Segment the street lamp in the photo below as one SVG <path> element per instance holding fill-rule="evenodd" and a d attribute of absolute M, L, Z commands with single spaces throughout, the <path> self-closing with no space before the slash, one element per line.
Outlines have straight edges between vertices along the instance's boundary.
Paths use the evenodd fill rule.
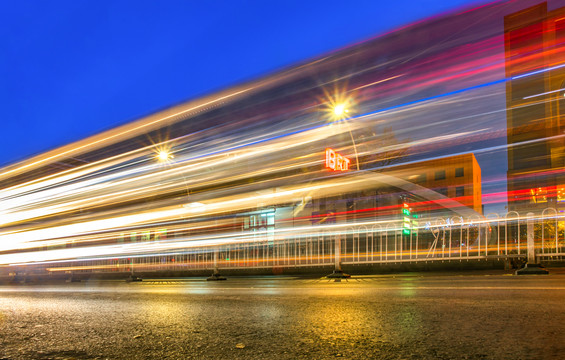
<path fill-rule="evenodd" d="M 218 263 L 219 249 L 217 246 L 214 250 L 214 257 L 213 274 L 206 279 L 209 281 L 227 280 L 224 276 L 220 275 L 218 268 Z M 169 149 L 160 149 L 157 153 L 156 157 L 158 161 L 163 163 L 168 161 L 175 157 L 171 154 Z M 191 207 L 195 206 L 199 208 L 199 212 L 203 210 L 204 204 L 199 203 L 195 202 L 185 207 Z M 182 176 L 186 187 L 187 185 L 187 196 L 188 194 L 188 187 L 183 174 Z M 132 275 L 133 278 L 133 272 Z"/>
<path fill-rule="evenodd" d="M 349 114 L 348 104 L 352 104 L 352 98 L 345 95 L 345 91 L 340 93 L 337 93 L 333 96 L 329 97 L 329 108 L 332 121 L 336 123 L 341 121 L 346 127 L 351 139 L 356 160 L 356 165 L 358 171 L 360 169 L 356 143 L 349 124 L 346 120 Z M 327 276 L 327 278 L 333 278 L 337 281 L 341 281 L 341 279 L 346 279 L 350 277 L 350 275 L 343 272 L 341 265 L 341 235 L 334 239 L 334 244 L 335 268 L 333 272 Z"/>
<path fill-rule="evenodd" d="M 155 157 L 159 163 L 165 163 L 167 162 L 174 157 L 168 148 L 160 148 L 162 149 L 158 149 L 157 148 Z M 142 280 L 141 276 L 135 275 L 134 268 L 136 264 L 135 263 L 134 257 L 133 255 L 130 259 L 130 264 L 131 272 L 130 277 L 125 281 L 131 282 L 135 282 L 142 281 Z"/>
<path fill-rule="evenodd" d="M 334 106 L 333 111 L 334 115 L 337 117 L 341 117 L 345 115 L 345 114 L 349 112 L 348 108 L 347 110 L 345 104 L 338 104 Z"/>
<path fill-rule="evenodd" d="M 358 171 L 360 169 L 358 156 L 356 143 L 351 130 L 349 124 L 346 120 L 349 114 L 349 110 L 347 106 L 348 103 L 351 103 L 351 99 L 347 98 L 344 102 L 339 102 L 334 100 L 330 100 L 331 108 L 332 120 L 337 122 L 338 121 L 342 121 L 345 125 L 349 134 L 351 139 L 356 160 L 356 167 Z M 343 98 L 343 96 L 336 96 L 333 98 L 338 99 Z"/>
<path fill-rule="evenodd" d="M 163 162 L 165 162 L 175 157 L 166 149 L 163 149 L 158 152 L 156 158 L 157 156 L 158 161 Z"/>

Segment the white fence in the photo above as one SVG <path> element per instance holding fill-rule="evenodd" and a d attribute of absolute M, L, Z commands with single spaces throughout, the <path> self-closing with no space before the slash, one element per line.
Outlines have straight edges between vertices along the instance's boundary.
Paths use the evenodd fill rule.
<path fill-rule="evenodd" d="M 402 233 L 406 229 L 401 221 L 383 222 L 368 222 L 356 224 L 330 226 L 319 232 L 316 227 L 258 232 L 243 237 L 239 240 L 218 246 L 195 247 L 164 254 L 143 254 L 126 258 L 85 261 L 63 262 L 49 267 L 48 271 L 85 272 L 135 272 L 240 269 L 271 269 L 274 273 L 285 268 L 295 268 L 348 265 L 402 263 L 429 261 L 468 261 L 489 260 L 526 261 L 528 254 L 528 236 L 530 236 L 536 262 L 542 261 L 565 260 L 565 213 L 549 208 L 537 215 L 512 212 L 502 215 L 495 214 L 465 219 L 460 217 L 420 219 L 418 226 L 410 229 L 409 234 Z"/>

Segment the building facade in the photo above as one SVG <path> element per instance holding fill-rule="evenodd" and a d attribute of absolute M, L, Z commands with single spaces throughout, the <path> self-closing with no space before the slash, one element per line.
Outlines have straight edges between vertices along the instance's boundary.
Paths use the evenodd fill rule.
<path fill-rule="evenodd" d="M 504 18 L 505 35 L 505 58 L 507 83 L 506 94 L 507 116 L 508 160 L 508 195 L 509 209 L 517 211 L 540 210 L 548 207 L 565 208 L 565 179 L 564 175 L 565 163 L 565 114 L 565 45 L 565 7 L 549 11 L 545 2 L 509 15 Z"/>

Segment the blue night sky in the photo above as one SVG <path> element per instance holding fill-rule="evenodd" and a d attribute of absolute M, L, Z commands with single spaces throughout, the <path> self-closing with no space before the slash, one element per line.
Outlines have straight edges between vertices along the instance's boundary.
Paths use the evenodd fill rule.
<path fill-rule="evenodd" d="M 440 13 L 478 4 L 472 0 L 339 1 L 327 0 L 303 1 L 288 0 L 282 1 L 73 1 L 44 2 L 4 1 L 0 8 L 0 96 L 2 105 L 0 153 L 0 165 L 5 165 L 105 130 L 183 101 L 267 74 L 273 71 Z"/>

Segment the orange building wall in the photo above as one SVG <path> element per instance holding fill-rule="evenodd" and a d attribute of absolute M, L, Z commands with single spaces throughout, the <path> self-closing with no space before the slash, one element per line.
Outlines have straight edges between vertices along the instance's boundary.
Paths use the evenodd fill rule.
<path fill-rule="evenodd" d="M 444 188 L 447 192 L 445 195 L 482 214 L 482 203 L 481 170 L 475 156 L 471 153 L 451 156 L 404 165 L 395 166 L 389 170 L 398 174 L 399 177 L 422 186 L 440 192 Z M 445 179 L 436 179 L 436 172 L 445 171 Z M 456 196 L 456 188 L 463 187 L 463 196 Z M 456 176 L 456 170 L 463 168 L 463 176 Z"/>

